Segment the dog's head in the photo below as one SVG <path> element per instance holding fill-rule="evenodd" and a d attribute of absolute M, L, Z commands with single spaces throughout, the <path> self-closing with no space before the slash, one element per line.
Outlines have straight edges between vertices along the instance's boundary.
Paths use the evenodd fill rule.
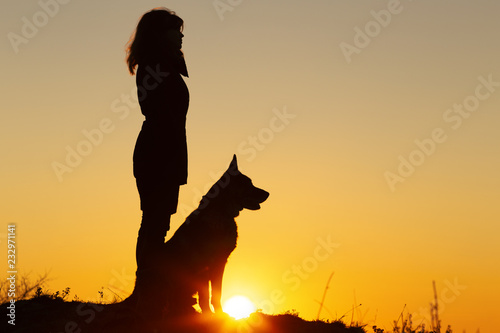
<path fill-rule="evenodd" d="M 229 189 L 231 194 L 235 196 L 235 198 L 242 206 L 244 208 L 251 210 L 256 210 L 260 209 L 260 204 L 268 198 L 269 194 L 268 192 L 262 189 L 255 187 L 252 182 L 250 178 L 243 174 L 238 170 L 236 155 L 233 155 L 233 158 L 227 172 L 231 173 L 232 179 L 231 177 L 232 184 L 229 184 Z"/>
<path fill-rule="evenodd" d="M 214 185 L 204 198 L 206 200 L 212 199 L 219 202 L 221 204 L 227 205 L 228 209 L 233 212 L 234 217 L 243 209 L 256 210 L 260 209 L 260 204 L 268 198 L 269 194 L 268 192 L 253 185 L 251 179 L 239 171 L 237 163 L 236 155 L 234 155 L 229 167 L 219 180 Z"/>

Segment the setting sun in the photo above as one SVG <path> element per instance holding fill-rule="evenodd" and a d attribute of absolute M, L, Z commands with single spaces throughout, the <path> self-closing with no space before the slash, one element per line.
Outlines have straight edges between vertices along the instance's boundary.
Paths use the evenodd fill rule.
<path fill-rule="evenodd" d="M 252 301 L 248 298 L 244 296 L 238 295 L 232 297 L 225 302 L 223 306 L 223 311 L 232 317 L 238 320 L 247 317 L 256 310 L 256 307 Z"/>

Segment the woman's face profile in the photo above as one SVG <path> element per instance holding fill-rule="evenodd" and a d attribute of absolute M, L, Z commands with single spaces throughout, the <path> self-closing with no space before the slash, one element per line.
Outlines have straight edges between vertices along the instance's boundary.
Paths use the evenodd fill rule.
<path fill-rule="evenodd" d="M 168 42 L 169 47 L 179 50 L 182 48 L 182 39 L 184 35 L 183 34 L 180 30 L 173 29 L 169 29 L 165 31 L 165 36 L 167 44 Z"/>

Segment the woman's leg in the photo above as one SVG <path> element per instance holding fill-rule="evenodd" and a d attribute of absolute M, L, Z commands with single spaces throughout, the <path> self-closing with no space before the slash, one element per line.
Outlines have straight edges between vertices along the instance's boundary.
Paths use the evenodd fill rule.
<path fill-rule="evenodd" d="M 178 203 L 179 185 L 162 184 L 158 180 L 146 182 L 138 179 L 137 184 L 141 201 L 141 208 L 143 212 L 142 220 L 138 235 L 136 250 L 136 257 L 138 268 L 144 265 L 149 266 L 156 261 L 158 255 L 161 251 L 167 231 L 170 229 L 170 216 L 176 212 Z"/>
<path fill-rule="evenodd" d="M 136 260 L 138 269 L 143 268 L 147 269 L 154 267 L 154 263 L 158 260 L 158 255 L 161 251 L 167 231 L 169 230 L 170 218 L 170 213 L 159 210 L 144 210 L 143 212 L 141 225 L 138 234 L 136 249 Z"/>
<path fill-rule="evenodd" d="M 146 318 L 155 319 L 160 317 L 167 297 L 166 292 L 167 292 L 164 275 L 164 269 L 167 264 L 162 256 L 166 233 L 170 228 L 170 216 L 176 212 L 178 200 L 179 186 L 161 186 L 158 181 L 151 183 L 145 185 L 143 181 L 137 180 L 138 188 L 141 200 L 141 208 L 143 212 L 142 220 L 138 235 L 136 249 L 137 270 L 136 275 L 137 279 L 136 284 L 136 288 L 138 292 L 138 297 L 136 306 L 138 311 Z"/>

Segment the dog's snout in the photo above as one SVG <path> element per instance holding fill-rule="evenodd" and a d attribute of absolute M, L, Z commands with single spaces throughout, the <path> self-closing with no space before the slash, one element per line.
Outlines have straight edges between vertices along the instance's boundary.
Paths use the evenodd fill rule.
<path fill-rule="evenodd" d="M 269 196 L 269 192 L 266 191 L 261 189 L 257 189 L 259 190 L 258 199 L 259 197 L 259 202 L 261 203 L 265 201 Z"/>

